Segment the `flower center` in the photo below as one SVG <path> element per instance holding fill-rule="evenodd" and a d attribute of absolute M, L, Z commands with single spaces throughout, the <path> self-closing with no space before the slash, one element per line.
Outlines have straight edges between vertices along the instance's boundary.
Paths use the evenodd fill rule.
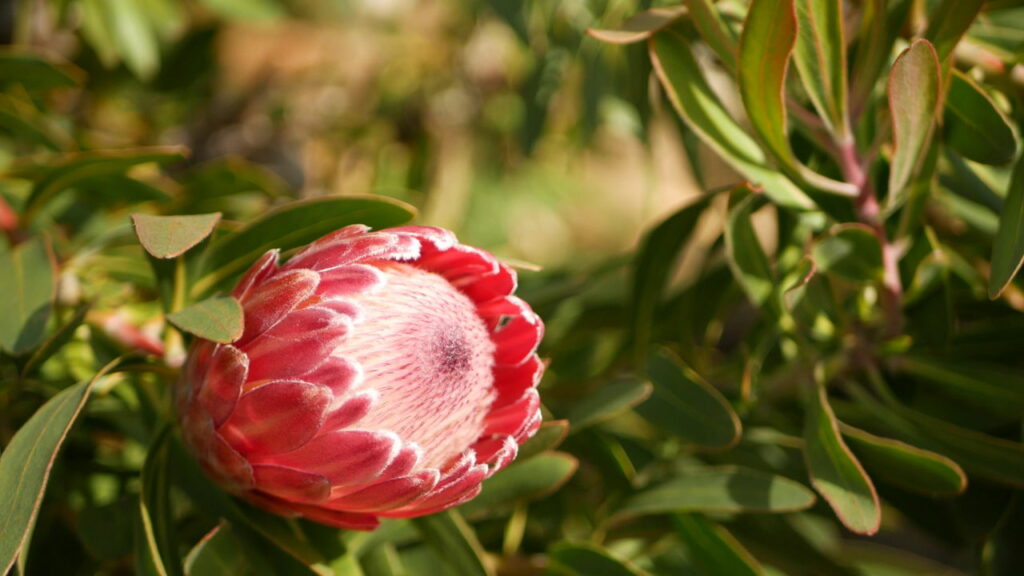
<path fill-rule="evenodd" d="M 472 301 L 442 277 L 407 264 L 386 262 L 376 265 L 385 273 L 386 283 L 377 289 L 351 298 L 361 309 L 361 319 L 335 353 L 359 364 L 363 372 L 361 388 L 374 388 L 380 396 L 370 411 L 356 426 L 368 430 L 391 430 L 407 442 L 415 442 L 422 448 L 424 456 L 421 466 L 439 468 L 468 448 L 482 434 L 484 418 L 495 396 L 493 381 L 493 359 L 495 347 Z"/>

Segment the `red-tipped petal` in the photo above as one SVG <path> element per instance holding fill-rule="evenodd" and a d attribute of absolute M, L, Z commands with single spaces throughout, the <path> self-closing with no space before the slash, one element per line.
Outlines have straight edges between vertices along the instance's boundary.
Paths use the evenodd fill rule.
<path fill-rule="evenodd" d="M 335 236 L 336 233 L 321 239 L 296 255 L 285 264 L 285 269 L 306 268 L 321 271 L 362 261 L 391 258 L 395 254 L 403 255 L 409 251 L 409 246 L 401 244 L 398 236 L 386 233 L 379 233 L 360 235 Z"/>
<path fill-rule="evenodd" d="M 273 274 L 277 269 L 277 265 L 279 254 L 279 250 L 274 249 L 267 252 L 249 268 L 243 277 L 232 291 L 232 295 L 237 299 L 242 300 L 246 298 L 250 289 L 256 284 L 264 280 Z"/>
<path fill-rule="evenodd" d="M 423 515 L 451 507 L 474 497 L 481 490 L 481 484 L 488 475 L 488 467 L 484 465 L 477 465 L 460 475 L 440 484 L 429 494 L 400 511 L 401 516 L 386 512 L 382 515 L 393 517 L 407 517 Z"/>
<path fill-rule="evenodd" d="M 425 255 L 417 261 L 417 266 L 441 275 L 454 285 L 458 286 L 469 279 L 495 274 L 499 272 L 498 262 L 493 256 L 480 250 L 463 245 L 459 245 L 447 250 Z"/>
<path fill-rule="evenodd" d="M 198 399 L 202 406 L 213 420 L 214 426 L 220 426 L 227 419 L 234 409 L 240 396 L 242 387 L 247 377 L 249 360 L 246 355 L 233 346 L 219 346 L 210 358 L 206 380 L 200 389 L 198 395 Z"/>
<path fill-rule="evenodd" d="M 492 436 L 478 441 L 472 448 L 477 453 L 477 462 L 490 464 L 492 473 L 500 469 L 514 458 L 518 452 L 518 445 L 514 439 L 510 436 Z"/>
<path fill-rule="evenodd" d="M 491 335 L 496 345 L 495 358 L 496 364 L 505 365 L 517 365 L 525 362 L 536 349 L 543 336 L 543 324 L 537 315 L 531 312 L 513 318 L 503 326 L 499 328 Z"/>
<path fill-rule="evenodd" d="M 321 474 L 329 478 L 333 486 L 357 484 L 373 480 L 394 460 L 399 451 L 399 439 L 391 433 L 354 430 L 322 433 L 300 449 L 273 457 L 270 462 Z"/>
<path fill-rule="evenodd" d="M 305 380 L 317 383 L 328 387 L 339 401 L 349 392 L 360 384 L 363 378 L 362 371 L 358 365 L 347 359 L 335 356 L 331 356 L 312 372 L 304 377 Z"/>
<path fill-rule="evenodd" d="M 369 291 L 375 287 L 383 285 L 385 281 L 384 274 L 376 267 L 360 264 L 349 264 L 351 265 L 340 266 L 321 273 L 321 283 L 318 293 L 326 297 L 333 297 L 344 296 Z"/>
<path fill-rule="evenodd" d="M 251 342 L 246 351 L 250 358 L 249 381 L 269 379 L 301 377 L 311 373 L 324 363 L 348 331 L 348 319 L 323 308 L 313 307 L 294 311 L 272 328 Z"/>
<path fill-rule="evenodd" d="M 528 389 L 536 387 L 540 381 L 544 371 L 544 366 L 538 356 L 532 355 L 522 364 L 513 366 L 497 365 L 494 369 L 494 385 L 498 393 L 491 409 L 499 408 L 519 400 Z"/>
<path fill-rule="evenodd" d="M 540 400 L 536 389 L 528 388 L 521 398 L 512 403 L 494 410 L 488 414 L 485 420 L 485 433 L 498 435 L 505 434 L 514 435 L 522 430 L 525 424 L 533 418 L 540 405 Z"/>
<path fill-rule="evenodd" d="M 326 430 L 338 430 L 349 427 L 359 421 L 368 413 L 379 396 L 375 391 L 371 390 L 350 397 L 341 401 L 337 407 L 332 409 L 328 414 L 323 427 Z"/>
<path fill-rule="evenodd" d="M 397 508 L 409 503 L 432 489 L 440 478 L 437 470 L 424 470 L 412 475 L 393 479 L 374 484 L 367 488 L 328 502 L 325 506 L 336 509 L 341 509 L 359 512 L 372 512 Z"/>
<path fill-rule="evenodd" d="M 220 433 L 241 452 L 249 456 L 276 454 L 292 451 L 308 443 L 320 429 L 333 396 L 327 387 L 296 380 L 281 380 L 268 382 L 241 396 L 233 413 L 220 429 Z"/>
<path fill-rule="evenodd" d="M 242 303 L 245 316 L 244 334 L 236 344 L 242 346 L 275 325 L 284 317 L 313 294 L 320 280 L 319 274 L 310 270 L 301 269 L 281 272 L 251 289 Z"/>
<path fill-rule="evenodd" d="M 256 465 L 252 466 L 255 482 L 255 489 L 285 500 L 297 502 L 319 503 L 327 499 L 330 494 L 330 483 L 326 477 L 286 467 L 270 465 Z"/>

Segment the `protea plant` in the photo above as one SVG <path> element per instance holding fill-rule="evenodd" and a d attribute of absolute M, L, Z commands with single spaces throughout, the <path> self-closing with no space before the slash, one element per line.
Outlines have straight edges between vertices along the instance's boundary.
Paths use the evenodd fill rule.
<path fill-rule="evenodd" d="M 535 351 L 543 333 L 543 323 L 525 302 L 514 296 L 516 273 L 485 251 L 459 244 L 452 233 L 437 228 L 409 227 L 372 232 L 365 226 L 349 226 L 319 239 L 281 265 L 279 251 L 270 251 L 251 267 L 232 292 L 243 306 L 245 327 L 242 337 L 228 345 L 199 340 L 193 347 L 176 396 L 185 440 L 212 479 L 230 491 L 272 511 L 346 528 L 374 529 L 382 517 L 412 517 L 436 512 L 469 500 L 479 493 L 481 482 L 508 464 L 542 422 L 536 386 L 544 369 Z"/>

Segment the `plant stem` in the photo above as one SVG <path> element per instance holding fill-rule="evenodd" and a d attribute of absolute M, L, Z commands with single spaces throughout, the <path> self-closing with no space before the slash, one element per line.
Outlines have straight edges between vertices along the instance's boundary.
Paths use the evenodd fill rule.
<path fill-rule="evenodd" d="M 876 194 L 864 170 L 853 140 L 848 139 L 837 143 L 839 164 L 847 181 L 857 187 L 858 193 L 855 204 L 859 220 L 871 228 L 878 240 L 882 250 L 883 278 L 881 298 L 886 321 L 886 337 L 894 337 L 900 334 L 902 329 L 902 317 L 901 304 L 903 292 L 898 266 L 898 254 L 895 245 L 889 241 Z"/>

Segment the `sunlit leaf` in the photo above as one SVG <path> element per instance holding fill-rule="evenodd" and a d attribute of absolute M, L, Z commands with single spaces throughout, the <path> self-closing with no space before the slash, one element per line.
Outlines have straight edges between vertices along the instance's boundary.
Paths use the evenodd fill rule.
<path fill-rule="evenodd" d="M 133 214 L 132 218 L 136 233 L 140 242 L 147 252 L 155 258 L 164 259 L 175 258 L 201 242 L 212 233 L 221 216 L 220 212 L 209 214 L 166 216 L 159 216 L 143 214 Z"/>
<path fill-rule="evenodd" d="M 174 520 L 171 512 L 170 489 L 170 477 L 168 473 L 169 459 L 168 439 L 170 427 L 166 426 L 154 441 L 148 452 L 141 476 L 140 513 L 148 551 L 158 573 L 170 576 L 180 576 L 184 574 L 172 528 Z"/>
<path fill-rule="evenodd" d="M 595 575 L 610 576 L 644 576 L 646 573 L 613 556 L 610 552 L 596 545 L 574 542 L 558 542 L 548 552 L 548 566 L 544 573 L 547 576 L 591 576 Z"/>
<path fill-rule="evenodd" d="M 800 209 L 807 209 L 813 206 L 811 200 L 788 178 L 768 167 L 768 161 L 760 147 L 730 116 L 708 84 L 692 53 L 689 40 L 670 28 L 654 35 L 648 42 L 649 53 L 656 73 L 670 101 L 691 128 L 701 136 L 702 140 L 745 177 L 763 187 L 766 194 L 779 204 Z"/>
<path fill-rule="evenodd" d="M 939 60 L 932 45 L 925 40 L 917 40 L 902 52 L 893 65 L 889 78 L 889 105 L 893 128 L 894 151 L 889 174 L 888 186 L 887 211 L 895 210 L 907 200 L 910 184 L 920 169 L 929 149 L 936 122 L 940 97 L 940 77 Z"/>
<path fill-rule="evenodd" d="M 775 311 L 777 291 L 774 272 L 751 222 L 751 216 L 755 209 L 763 204 L 763 199 L 756 194 L 743 195 L 744 190 L 740 190 L 732 196 L 725 228 L 725 240 L 729 263 L 735 277 L 752 302 L 771 311 Z"/>
<path fill-rule="evenodd" d="M 568 454 L 557 452 L 537 455 L 525 462 L 515 463 L 484 482 L 480 495 L 458 508 L 465 516 L 472 516 L 512 505 L 517 502 L 536 499 L 555 491 L 572 477 L 578 466 L 578 459 Z"/>
<path fill-rule="evenodd" d="M 691 514 L 681 514 L 673 517 L 673 523 L 676 533 L 685 544 L 690 555 L 698 566 L 707 574 L 727 574 L 731 576 L 754 576 L 766 574 L 758 561 L 725 528 L 699 515 Z"/>
<path fill-rule="evenodd" d="M 686 0 L 685 4 L 689 11 L 690 17 L 701 36 L 722 62 L 723 67 L 731 73 L 735 73 L 738 48 L 738 38 L 723 20 L 720 11 L 711 0 Z"/>
<path fill-rule="evenodd" d="M 655 386 L 651 398 L 636 408 L 637 413 L 655 425 L 689 442 L 702 447 L 720 449 L 730 447 L 739 440 L 742 428 L 738 417 L 721 393 L 683 363 L 680 359 L 665 349 L 650 355 L 647 364 L 647 375 Z"/>
<path fill-rule="evenodd" d="M 63 442 L 82 409 L 95 383 L 116 367 L 119 359 L 105 366 L 91 379 L 67 388 L 49 400 L 18 430 L 0 455 L 0 527 L 0 573 L 6 574 L 31 536 L 31 530 L 40 507 L 52 467 Z"/>
<path fill-rule="evenodd" d="M 269 213 L 235 233 L 218 240 L 207 252 L 205 264 L 207 275 L 196 282 L 192 289 L 193 296 L 201 296 L 240 274 L 268 250 L 273 249 L 289 250 L 306 244 L 328 233 L 348 225 L 363 224 L 376 229 L 394 226 L 408 222 L 415 213 L 412 207 L 392 199 L 378 196 L 343 196 L 300 201 L 289 203 Z"/>
<path fill-rule="evenodd" d="M 21 354 L 33 349 L 44 341 L 46 328 L 52 309 L 52 303 L 56 289 L 56 277 L 55 264 L 47 242 L 38 237 L 11 248 L 0 245 L 0 295 L 5 307 L 0 317 L 0 348 L 14 354 Z"/>
<path fill-rule="evenodd" d="M 902 487 L 909 490 L 937 496 L 951 496 L 962 493 L 967 485 L 967 478 L 960 466 L 948 458 L 898 441 L 877 436 L 845 424 L 841 424 L 840 429 L 848 444 L 865 468 L 876 478 Z"/>
<path fill-rule="evenodd" d="M 424 540 L 434 549 L 453 573 L 468 576 L 488 576 L 493 574 L 484 560 L 484 551 L 471 527 L 465 522 L 457 511 L 450 510 L 443 512 L 411 519 L 422 535 Z"/>
<path fill-rule="evenodd" d="M 798 32 L 793 59 L 808 95 L 822 119 L 834 134 L 841 138 L 847 135 L 849 130 L 847 115 L 846 42 L 843 26 L 843 3 L 839 0 L 794 0 L 798 22 Z"/>
<path fill-rule="evenodd" d="M 585 428 L 604 421 L 645 401 L 652 393 L 652 383 L 637 379 L 617 379 L 603 385 L 574 404 L 573 409 L 567 414 L 570 425 L 570 432 L 574 433 Z"/>
<path fill-rule="evenodd" d="M 168 315 L 167 320 L 179 329 L 204 339 L 226 344 L 234 341 L 241 337 L 244 329 L 243 312 L 240 304 L 235 298 L 228 296 L 212 298 L 205 300 L 174 313 Z"/>
<path fill-rule="evenodd" d="M 993 299 L 999 297 L 1018 273 L 1024 260 L 1024 157 L 1022 157 L 1015 167 L 1006 197 L 1004 208 L 999 219 L 999 226 L 993 245 L 991 261 L 991 272 L 988 288 L 988 296 Z"/>
<path fill-rule="evenodd" d="M 882 280 L 883 272 L 882 250 L 877 237 L 872 229 L 865 225 L 853 223 L 838 226 L 831 230 L 829 234 L 817 241 L 812 249 L 815 263 L 820 270 L 837 276 L 851 282 L 876 282 Z"/>
<path fill-rule="evenodd" d="M 657 31 L 668 26 L 686 14 L 686 8 L 682 6 L 655 8 L 638 13 L 626 20 L 618 29 L 588 29 L 587 33 L 593 37 L 604 42 L 616 44 L 626 44 L 635 43 L 649 38 Z"/>
<path fill-rule="evenodd" d="M 623 518 L 646 515 L 685 512 L 720 513 L 743 513 L 758 512 L 779 513 L 807 509 L 815 503 L 815 496 L 811 490 L 800 484 L 784 477 L 744 468 L 727 466 L 689 471 L 670 481 L 632 495 L 616 513 L 616 517 Z"/>
<path fill-rule="evenodd" d="M 945 135 L 945 142 L 964 157 L 985 164 L 1005 164 L 1011 162 L 1016 155 L 1016 140 L 1009 121 L 997 107 L 989 95 L 968 76 L 958 70 L 953 70 L 946 97 L 943 126 Z"/>
<path fill-rule="evenodd" d="M 788 139 L 786 111 L 785 84 L 789 61 L 797 40 L 797 18 L 793 0 L 752 0 L 740 40 L 738 66 L 739 90 L 749 119 L 763 142 L 787 175 L 798 182 L 805 181 L 812 186 L 826 192 L 850 196 L 857 195 L 856 187 L 848 183 L 836 181 L 816 173 L 800 163 L 794 154 Z M 831 88 L 830 99 L 836 92 L 837 88 Z"/>
<path fill-rule="evenodd" d="M 819 384 L 806 405 L 804 436 L 804 453 L 812 484 L 830 505 L 842 523 L 853 532 L 869 535 L 878 531 L 881 520 L 881 508 L 875 488 L 859 462 L 842 439 L 836 419 L 828 402 L 825 387 Z"/>

